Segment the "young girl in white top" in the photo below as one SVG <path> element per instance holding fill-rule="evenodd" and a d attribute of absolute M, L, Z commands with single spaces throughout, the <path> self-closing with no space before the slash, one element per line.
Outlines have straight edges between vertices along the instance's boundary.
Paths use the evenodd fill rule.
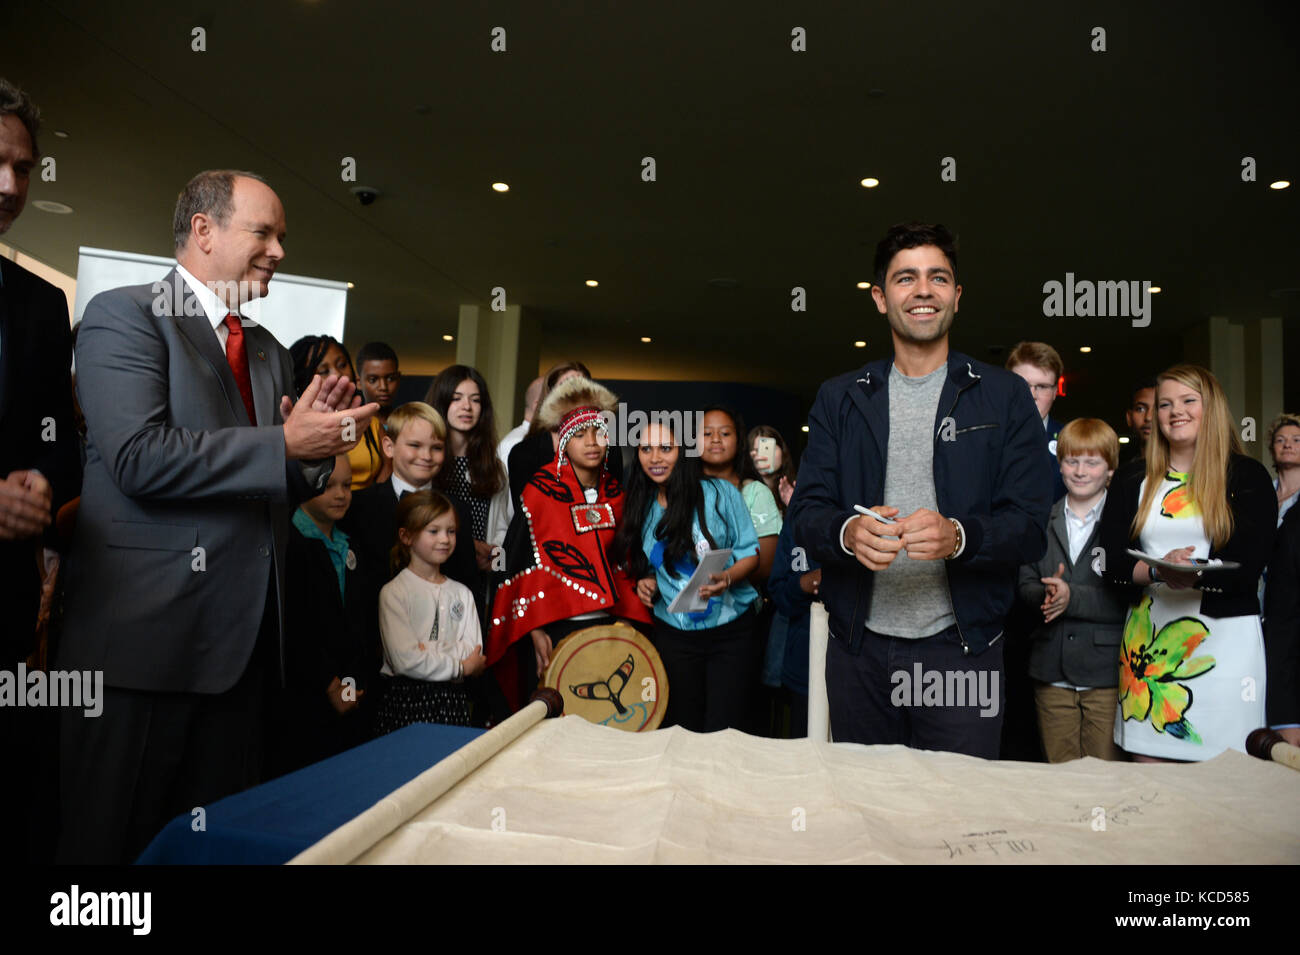
<path fill-rule="evenodd" d="M 384 693 L 376 719 L 380 735 L 417 722 L 470 725 L 471 698 L 463 679 L 481 674 L 485 666 L 479 624 L 473 596 L 467 587 L 442 575 L 441 568 L 454 549 L 457 527 L 456 512 L 448 500 L 437 492 L 425 490 L 404 494 L 395 512 L 398 542 L 393 552 L 394 564 L 404 567 L 380 592 L 379 619 L 384 655 Z"/>

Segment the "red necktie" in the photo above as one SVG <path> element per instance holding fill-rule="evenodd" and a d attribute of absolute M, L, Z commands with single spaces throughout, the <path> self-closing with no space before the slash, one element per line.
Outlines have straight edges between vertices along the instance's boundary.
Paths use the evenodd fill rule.
<path fill-rule="evenodd" d="M 229 313 L 224 320 L 229 333 L 226 345 L 226 356 L 232 371 L 250 422 L 254 427 L 257 423 L 251 387 L 251 382 L 243 332 L 239 317 L 233 313 Z"/>

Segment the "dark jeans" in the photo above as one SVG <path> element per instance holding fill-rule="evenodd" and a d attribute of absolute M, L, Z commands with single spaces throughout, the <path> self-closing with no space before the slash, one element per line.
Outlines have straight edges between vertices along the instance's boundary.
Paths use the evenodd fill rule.
<path fill-rule="evenodd" d="M 760 659 L 753 631 L 758 612 L 752 610 L 731 623 L 710 629 L 687 631 L 677 629 L 656 618 L 651 638 L 664 664 L 668 681 L 668 704 L 662 726 L 678 725 L 696 732 L 712 732 L 729 728 L 749 730 Z"/>
<path fill-rule="evenodd" d="M 857 653 L 851 653 L 844 640 L 834 636 L 828 641 L 826 675 L 832 736 L 834 741 L 870 744 L 900 744 L 920 749 L 944 750 L 990 759 L 998 758 L 1005 697 L 1001 640 L 978 656 L 964 654 L 955 627 L 916 641 L 866 632 Z"/>

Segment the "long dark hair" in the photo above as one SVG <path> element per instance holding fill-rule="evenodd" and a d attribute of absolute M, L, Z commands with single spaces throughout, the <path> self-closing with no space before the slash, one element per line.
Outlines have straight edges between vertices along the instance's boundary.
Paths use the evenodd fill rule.
<path fill-rule="evenodd" d="M 478 422 L 469 434 L 466 451 L 472 493 L 480 497 L 490 497 L 499 492 L 505 484 L 505 474 L 496 453 L 496 432 L 493 408 L 487 383 L 477 369 L 464 365 L 454 365 L 445 369 L 435 377 L 428 390 L 425 401 L 436 409 L 450 425 L 448 410 L 457 388 L 463 381 L 472 380 L 480 391 L 480 414 Z M 443 467 L 434 478 L 434 486 L 446 490 L 454 473 L 454 467 Z"/>
<path fill-rule="evenodd" d="M 711 547 L 717 546 L 706 519 L 703 481 L 713 479 L 704 477 L 699 458 L 688 456 L 679 435 L 673 434 L 674 441 L 679 447 L 678 458 L 664 490 L 668 505 L 654 531 L 654 538 L 664 543 L 663 564 L 674 577 L 682 576 L 676 565 L 685 558 L 697 563 L 692 532 L 693 519 L 697 519 L 702 533 Z M 640 466 L 639 453 L 628 478 L 622 519 L 617 530 L 612 548 L 616 559 L 627 566 L 635 580 L 649 575 L 650 567 L 642 546 L 643 527 L 652 502 L 656 499 L 659 489 Z M 719 517 L 726 523 L 719 508 Z"/>

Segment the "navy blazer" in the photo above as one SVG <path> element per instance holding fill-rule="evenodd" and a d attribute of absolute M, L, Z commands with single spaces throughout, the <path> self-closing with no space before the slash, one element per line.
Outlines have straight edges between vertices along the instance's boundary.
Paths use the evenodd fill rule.
<path fill-rule="evenodd" d="M 1045 438 L 1052 475 L 1052 500 L 1054 504 L 1064 498 L 1067 492 L 1060 469 L 1060 463 L 1056 450 L 1056 442 L 1063 427 L 1060 422 L 1048 415 L 1046 426 Z"/>
<path fill-rule="evenodd" d="M 966 652 L 981 653 L 1002 634 L 1004 619 L 1014 603 L 1017 568 L 1044 555 L 1051 484 L 1040 416 L 1022 379 L 1006 371 L 951 351 L 932 433 L 916 438 L 934 442 L 933 470 L 938 511 L 961 522 L 967 537 L 962 555 L 945 563 L 959 637 Z M 809 417 L 809 440 L 786 519 L 794 523 L 796 541 L 823 566 L 822 594 L 831 618 L 831 635 L 847 640 L 851 652 L 858 650 L 870 607 L 874 574 L 841 548 L 840 533 L 845 522 L 856 515 L 854 504 L 883 504 L 889 435 L 888 380 L 892 356 L 823 383 Z"/>

